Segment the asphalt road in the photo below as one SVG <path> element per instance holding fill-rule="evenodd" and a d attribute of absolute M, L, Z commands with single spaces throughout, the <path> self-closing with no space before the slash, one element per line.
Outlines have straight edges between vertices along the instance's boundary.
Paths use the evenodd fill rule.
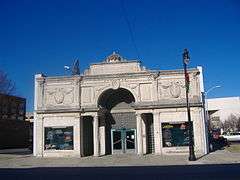
<path fill-rule="evenodd" d="M 134 179 L 142 180 L 171 179 L 186 180 L 190 179 L 193 180 L 197 179 L 212 180 L 240 180 L 240 164 L 223 164 L 219 165 L 196 165 L 174 166 L 157 166 L 125 167 L 81 167 L 41 168 L 15 169 L 0 169 L 0 180 L 16 179 L 21 180 L 21 179 L 42 180 L 68 180 L 73 179 L 84 180 L 88 180 L 92 179 L 97 180 L 105 180 L 109 179 L 120 180 L 136 180 Z"/>

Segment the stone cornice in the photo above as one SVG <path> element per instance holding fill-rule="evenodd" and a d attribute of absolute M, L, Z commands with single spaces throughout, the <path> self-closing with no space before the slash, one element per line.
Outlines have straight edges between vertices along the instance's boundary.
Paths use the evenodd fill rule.
<path fill-rule="evenodd" d="M 174 70 L 160 70 L 160 75 L 165 75 L 180 74 L 184 74 L 184 70 L 182 69 L 178 69 Z M 195 73 L 193 72 L 197 73 L 200 71 L 196 68 L 189 68 L 188 71 L 190 73 Z"/>
<path fill-rule="evenodd" d="M 170 103 L 152 102 L 143 102 L 139 103 L 136 103 L 131 106 L 136 110 L 151 109 L 157 109 L 174 108 L 184 108 L 186 107 L 186 103 Z M 47 109 L 41 109 L 34 111 L 39 114 L 56 113 L 77 113 L 92 112 L 96 112 L 101 111 L 101 109 L 97 107 L 93 106 L 88 106 L 90 107 L 74 108 L 69 109 L 65 108 Z M 201 102 L 194 101 L 190 102 L 190 107 L 203 107 L 203 106 L 202 102 Z"/>
<path fill-rule="evenodd" d="M 73 80 L 71 81 L 77 80 L 81 80 L 82 78 L 82 76 L 80 75 L 75 75 L 73 76 L 56 76 L 48 77 L 44 77 L 45 80 L 50 81 L 56 81 L 60 80 L 62 81 L 66 81 Z"/>
<path fill-rule="evenodd" d="M 158 109 L 173 108 L 185 108 L 186 106 L 186 104 L 181 104 L 183 103 L 179 104 L 153 104 L 149 105 L 151 104 L 147 104 L 141 103 L 143 104 L 137 104 L 133 105 L 133 108 L 137 110 L 148 109 Z M 203 107 L 202 103 L 198 102 L 200 103 L 190 103 L 190 107 Z"/>
<path fill-rule="evenodd" d="M 122 78 L 127 77 L 125 78 L 131 77 L 135 78 L 136 77 L 143 77 L 153 74 L 151 73 L 155 73 L 158 71 L 142 71 L 144 72 L 128 73 L 114 74 L 110 74 L 94 75 L 87 75 L 83 76 L 83 80 L 94 79 L 101 79 L 105 78 L 103 79 L 110 78 Z"/>
<path fill-rule="evenodd" d="M 109 78 L 126 77 L 142 77 L 154 74 L 155 73 L 159 73 L 159 76 L 164 75 L 183 74 L 185 70 L 181 69 L 176 69 L 178 70 L 143 70 L 139 72 L 128 73 L 112 74 L 91 75 L 83 75 L 65 76 L 56 76 L 46 77 L 48 76 L 40 77 L 36 78 L 37 81 L 47 80 L 48 81 L 56 81 L 60 80 L 63 81 L 67 81 L 71 80 L 73 81 L 77 79 L 81 80 L 105 78 Z M 200 71 L 196 68 L 191 68 L 187 70 L 190 73 L 197 73 Z M 118 63 L 123 63 L 121 62 L 115 62 Z M 134 61 L 129 61 L 132 62 Z"/>
<path fill-rule="evenodd" d="M 126 61 L 113 62 L 114 64 L 118 64 L 129 63 L 140 63 L 141 65 L 141 61 L 137 60 L 126 60 L 128 61 L 124 60 Z M 109 64 L 109 62 L 103 61 L 104 62 L 94 63 L 89 64 L 91 65 L 102 65 Z"/>
<path fill-rule="evenodd" d="M 41 109 L 34 111 L 38 114 L 42 114 L 55 113 L 77 113 L 81 112 L 81 111 L 80 107 L 79 109 L 76 108 L 75 110 L 74 108 L 68 109 L 63 109 L 57 108 L 59 109 Z"/>
<path fill-rule="evenodd" d="M 125 78 L 123 77 L 130 78 L 138 78 L 143 77 L 150 76 L 155 74 L 159 76 L 164 75 L 170 75 L 181 74 L 181 76 L 184 72 L 184 70 L 183 69 L 180 69 L 176 70 L 159 70 L 161 71 L 155 70 L 149 70 L 137 72 L 130 73 L 112 74 L 93 75 L 85 75 L 81 78 L 83 78 L 83 80 L 96 79 L 115 78 Z M 189 71 L 187 72 L 192 73 L 197 73 L 200 71 L 196 68 L 192 68 L 187 70 Z"/>

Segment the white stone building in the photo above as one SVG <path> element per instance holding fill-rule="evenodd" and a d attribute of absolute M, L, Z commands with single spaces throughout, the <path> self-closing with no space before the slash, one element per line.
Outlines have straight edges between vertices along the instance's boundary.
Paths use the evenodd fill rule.
<path fill-rule="evenodd" d="M 140 155 L 149 153 L 160 154 L 171 154 L 188 153 L 188 137 L 187 130 L 188 126 L 187 119 L 185 86 L 183 70 L 168 70 L 152 71 L 142 67 L 139 61 L 133 60 L 132 61 L 123 59 L 120 55 L 114 53 L 101 63 L 91 64 L 90 68 L 81 75 L 58 77 L 48 77 L 38 73 L 35 77 L 35 91 L 34 136 L 34 155 L 39 157 L 62 156 L 71 156 L 80 157 L 92 155 L 95 156 L 100 156 L 108 154 L 129 153 L 135 153 Z M 198 68 L 189 69 L 190 83 L 190 94 L 189 94 L 193 127 L 195 152 L 199 154 L 207 154 L 206 132 L 200 87 L 202 74 Z"/>
<path fill-rule="evenodd" d="M 240 117 L 240 97 L 224 97 L 220 98 L 215 98 L 207 99 L 207 107 L 209 116 L 211 121 L 216 128 L 221 128 L 221 121 L 222 123 L 226 120 L 232 115 L 237 116 L 235 117 Z"/>

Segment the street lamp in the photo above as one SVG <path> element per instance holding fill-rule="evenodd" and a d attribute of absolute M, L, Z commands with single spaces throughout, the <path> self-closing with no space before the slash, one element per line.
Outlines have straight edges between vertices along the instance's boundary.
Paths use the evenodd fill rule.
<path fill-rule="evenodd" d="M 218 88 L 222 87 L 219 85 L 215 85 L 217 86 L 214 86 L 210 88 L 205 92 L 204 96 L 206 108 L 205 107 L 206 116 L 207 124 L 209 124 L 209 118 L 208 107 L 208 103 L 207 96 L 209 92 L 217 88 Z"/>
<path fill-rule="evenodd" d="M 205 95 L 207 98 L 207 94 L 211 91 L 217 88 L 218 88 L 222 87 L 219 85 L 217 85 L 212 87 L 206 91 Z"/>
<path fill-rule="evenodd" d="M 188 130 L 189 138 L 189 161 L 195 161 L 196 159 L 195 152 L 194 154 L 193 137 L 193 125 L 191 119 L 190 108 L 188 95 L 189 93 L 189 86 L 190 84 L 189 75 L 187 71 L 187 65 L 189 64 L 190 58 L 189 53 L 187 49 L 184 49 L 183 56 L 184 75 L 185 75 L 186 98 L 186 104 L 187 108 L 188 122 L 189 126 Z"/>

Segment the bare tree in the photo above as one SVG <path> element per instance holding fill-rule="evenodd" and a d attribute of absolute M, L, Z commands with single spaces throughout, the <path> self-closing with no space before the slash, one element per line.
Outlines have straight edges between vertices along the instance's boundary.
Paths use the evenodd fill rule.
<path fill-rule="evenodd" d="M 240 117 L 238 117 L 237 123 L 236 127 L 239 132 L 240 130 Z"/>
<path fill-rule="evenodd" d="M 231 114 L 223 123 L 223 127 L 224 131 L 239 131 L 240 129 L 240 117 L 238 117 L 235 115 Z"/>
<path fill-rule="evenodd" d="M 9 78 L 7 74 L 8 73 L 3 72 L 5 71 L 0 70 L 0 93 L 3 94 L 11 95 L 12 94 L 15 92 L 15 85 Z"/>

